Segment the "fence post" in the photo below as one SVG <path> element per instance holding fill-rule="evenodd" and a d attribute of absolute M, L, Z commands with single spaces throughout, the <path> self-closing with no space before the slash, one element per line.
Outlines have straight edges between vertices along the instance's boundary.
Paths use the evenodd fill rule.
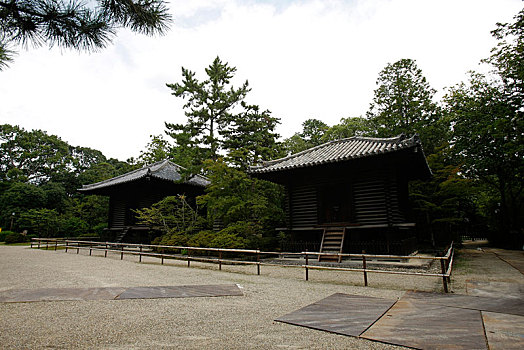
<path fill-rule="evenodd" d="M 92 243 L 90 243 L 89 255 L 91 256 L 92 254 Z"/>
<path fill-rule="evenodd" d="M 76 245 L 77 243 L 77 252 L 75 253 L 79 254 L 79 252 L 80 242 L 77 241 Z"/>
<path fill-rule="evenodd" d="M 105 244 L 105 250 L 104 257 L 107 257 L 108 247 L 107 241 Z"/>
<path fill-rule="evenodd" d="M 31 243 L 30 248 L 33 248 L 33 239 L 31 239 Z"/>
<path fill-rule="evenodd" d="M 367 286 L 368 286 L 367 273 L 366 269 L 367 267 L 366 258 L 364 254 L 365 254 L 365 250 L 362 250 L 362 262 L 364 273 L 364 285 Z"/>
<path fill-rule="evenodd" d="M 260 275 L 260 251 L 261 250 L 257 249 L 257 256 L 256 254 L 257 262 L 257 275 Z"/>
<path fill-rule="evenodd" d="M 57 242 L 59 241 L 55 240 L 55 245 L 54 249 L 56 252 L 57 248 Z"/>
<path fill-rule="evenodd" d="M 305 280 L 308 281 L 308 251 L 306 248 L 305 253 Z"/>
<path fill-rule="evenodd" d="M 453 242 L 452 242 L 449 249 L 449 255 L 447 260 L 446 258 L 446 272 L 448 271 L 450 264 L 453 253 Z M 451 283 L 451 278 L 449 275 L 447 278 L 447 282 L 450 283 Z"/>
<path fill-rule="evenodd" d="M 189 268 L 190 266 L 190 249 L 188 249 L 187 252 L 187 264 Z"/>
<path fill-rule="evenodd" d="M 139 257 L 139 262 L 142 262 L 142 250 L 143 248 L 141 244 L 140 248 Z"/>
<path fill-rule="evenodd" d="M 65 252 L 67 253 L 68 251 L 68 243 L 70 243 L 66 240 Z"/>
<path fill-rule="evenodd" d="M 46 242 L 46 250 L 50 249 L 49 248 L 49 239 L 47 239 Z"/>
<path fill-rule="evenodd" d="M 121 260 L 123 260 L 124 250 L 124 246 L 122 243 L 121 250 Z"/>
<path fill-rule="evenodd" d="M 444 259 L 440 259 L 442 275 L 443 283 L 444 292 L 447 293 L 448 293 L 447 277 L 445 276 L 446 272 L 445 264 Z"/>
<path fill-rule="evenodd" d="M 219 250 L 219 270 L 222 270 L 222 252 L 223 251 Z"/>
<path fill-rule="evenodd" d="M 38 244 L 38 249 L 40 249 L 40 246 L 41 242 L 39 239 Z"/>
<path fill-rule="evenodd" d="M 162 246 L 161 251 L 161 263 L 163 266 L 164 262 L 164 249 Z"/>

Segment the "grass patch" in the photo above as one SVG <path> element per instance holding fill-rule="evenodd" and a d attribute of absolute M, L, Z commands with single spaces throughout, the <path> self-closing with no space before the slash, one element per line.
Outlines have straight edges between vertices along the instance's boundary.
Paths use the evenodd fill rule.
<path fill-rule="evenodd" d="M 15 243 L 11 244 L 7 244 L 4 242 L 0 242 L 0 245 L 9 246 L 30 246 L 31 244 L 31 242 Z"/>

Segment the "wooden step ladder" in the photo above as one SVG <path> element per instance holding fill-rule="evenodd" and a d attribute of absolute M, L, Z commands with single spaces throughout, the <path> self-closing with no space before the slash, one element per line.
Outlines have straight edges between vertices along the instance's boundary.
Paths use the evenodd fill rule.
<path fill-rule="evenodd" d="M 323 234 L 320 250 L 321 253 L 332 253 L 337 254 L 342 252 L 346 229 L 345 227 L 336 227 L 332 228 L 325 228 Z M 333 255 L 319 255 L 318 261 L 328 261 L 341 263 L 342 258 L 341 256 Z"/>

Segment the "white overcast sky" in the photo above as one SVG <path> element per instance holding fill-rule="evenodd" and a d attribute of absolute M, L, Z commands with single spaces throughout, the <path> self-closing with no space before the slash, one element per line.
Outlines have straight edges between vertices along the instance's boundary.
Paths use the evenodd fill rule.
<path fill-rule="evenodd" d="M 175 21 L 167 35 L 162 37 L 147 37 L 120 30 L 113 44 L 101 52 L 89 54 L 53 48 L 21 49 L 12 66 L 0 73 L 0 123 L 19 125 L 29 130 L 40 129 L 59 136 L 72 145 L 98 149 L 107 156 L 123 160 L 138 155 L 150 139 L 150 135 L 164 133 L 164 121 L 182 123 L 185 119 L 181 100 L 171 95 L 165 84 L 181 81 L 181 66 L 194 70 L 201 79 L 205 69 L 217 55 L 224 61 L 237 68 L 235 86 L 248 79 L 252 90 L 246 101 L 269 110 L 283 122 L 277 131 L 285 138 L 300 130 L 301 123 L 308 118 L 318 118 L 332 126 L 343 117 L 363 116 L 371 102 L 378 74 L 385 65 L 403 58 L 415 59 L 430 83 L 442 95 L 444 88 L 465 80 L 467 70 L 479 70 L 479 61 L 488 56 L 495 43 L 490 34 L 497 22 L 510 22 L 524 4 L 519 0 L 361 0 L 332 1 L 236 0 L 174 0 L 169 5 Z"/>

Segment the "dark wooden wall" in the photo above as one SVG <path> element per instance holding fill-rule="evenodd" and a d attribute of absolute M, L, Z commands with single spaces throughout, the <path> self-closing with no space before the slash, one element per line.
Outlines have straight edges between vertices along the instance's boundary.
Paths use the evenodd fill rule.
<path fill-rule="evenodd" d="M 195 197 L 203 193 L 203 188 L 182 184 L 154 179 L 148 180 L 143 179 L 113 187 L 110 192 L 109 225 L 109 229 L 122 228 L 128 226 L 137 226 L 134 210 L 148 207 L 168 196 L 180 194 L 185 194 L 189 203 L 194 204 Z"/>
<path fill-rule="evenodd" d="M 407 222 L 408 194 L 408 178 L 405 173 L 407 168 L 394 157 L 376 157 L 376 159 L 367 159 L 354 161 L 343 164 L 329 164 L 310 168 L 298 169 L 288 175 L 286 183 L 286 204 L 287 224 L 289 229 L 305 230 L 314 228 L 319 225 L 326 225 L 333 223 L 364 226 L 401 224 Z"/>

